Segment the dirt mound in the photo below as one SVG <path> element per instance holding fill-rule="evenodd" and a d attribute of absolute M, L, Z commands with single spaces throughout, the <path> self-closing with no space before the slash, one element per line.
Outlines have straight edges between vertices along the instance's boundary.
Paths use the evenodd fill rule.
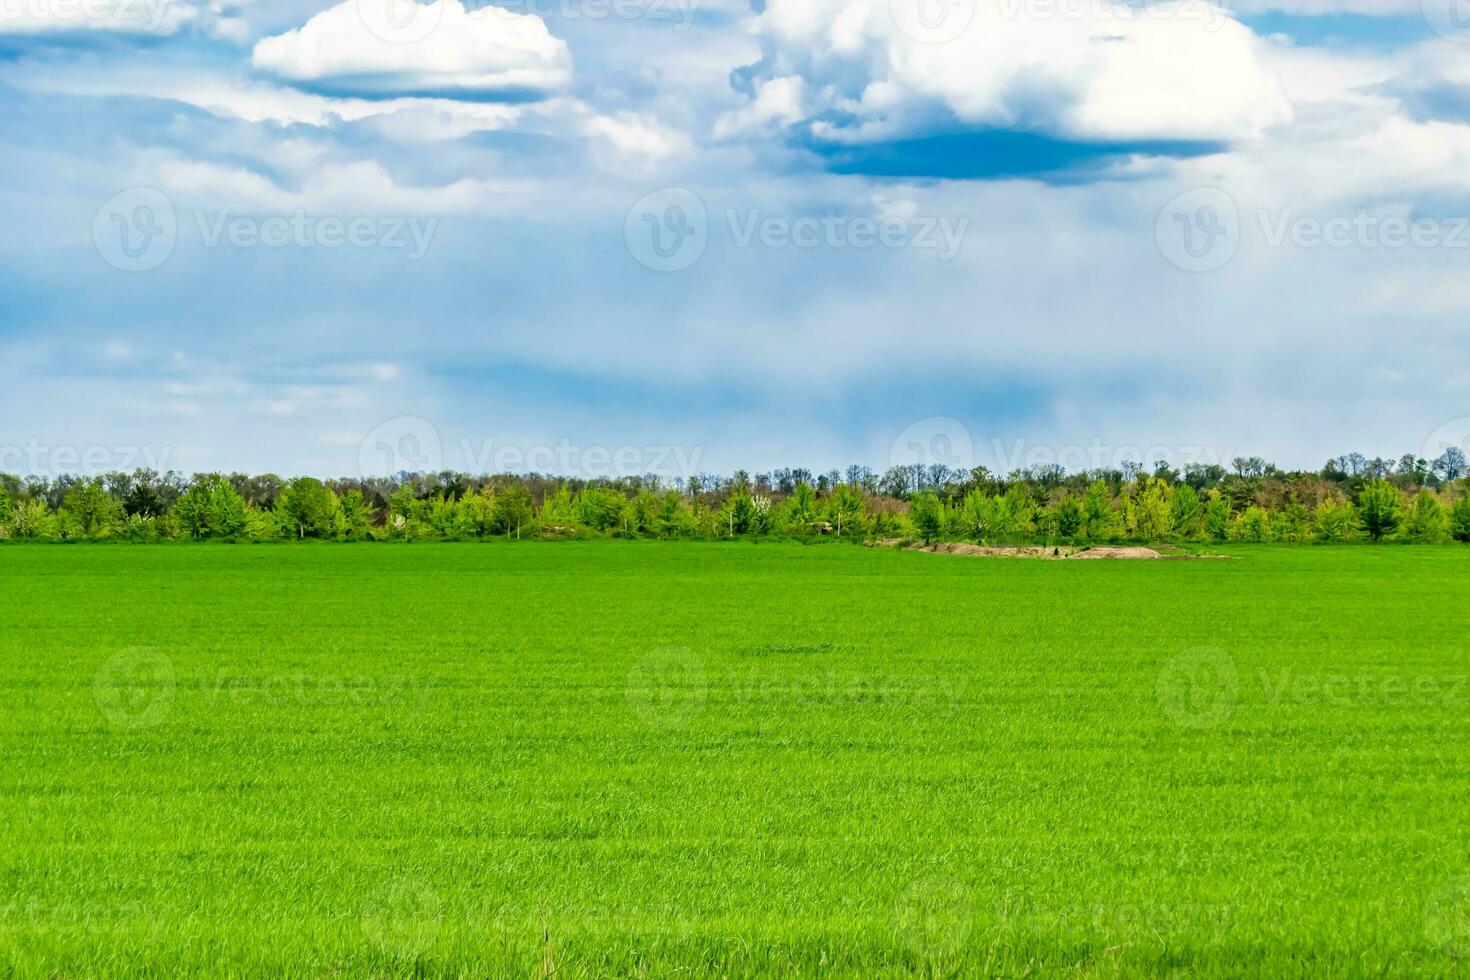
<path fill-rule="evenodd" d="M 866 542 L 869 547 L 901 548 L 911 551 L 972 557 L 1001 557 L 1052 560 L 1071 559 L 1114 560 L 1152 560 L 1159 559 L 1192 560 L 1218 559 L 1226 556 L 1210 555 L 1163 554 L 1151 548 L 1135 546 L 1100 546 L 1080 549 L 1068 546 L 1031 546 L 1009 547 L 986 546 L 968 543 L 944 542 L 925 545 L 910 539 L 889 538 Z"/>
<path fill-rule="evenodd" d="M 1165 557 L 1158 552 L 1144 547 L 1094 547 L 1069 556 L 1076 559 L 1159 559 Z"/>
<path fill-rule="evenodd" d="M 1072 549 L 1065 549 L 1037 546 L 1015 547 L 1000 547 L 986 546 L 964 543 L 947 543 L 934 545 L 926 549 L 919 549 L 933 552 L 967 556 L 997 557 L 1054 558 L 1066 557 Z"/>

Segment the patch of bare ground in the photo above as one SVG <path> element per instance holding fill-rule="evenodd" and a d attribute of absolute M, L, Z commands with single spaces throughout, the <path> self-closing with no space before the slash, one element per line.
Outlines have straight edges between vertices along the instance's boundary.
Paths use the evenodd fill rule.
<path fill-rule="evenodd" d="M 1165 557 L 1158 552 L 1152 549 L 1144 547 L 1109 547 L 1093 547 L 1071 556 L 1078 559 L 1135 560 L 1159 559 Z"/>
<path fill-rule="evenodd" d="M 930 553 L 977 557 L 995 557 L 1028 558 L 1048 560 L 1073 559 L 1106 560 L 1198 560 L 1221 559 L 1229 556 L 1207 555 L 1163 554 L 1151 548 L 1135 546 L 1100 546 L 1085 548 L 1066 546 L 1032 546 L 1006 547 L 988 546 L 966 543 L 938 543 L 926 545 L 906 539 L 889 538 L 868 542 L 868 546 L 893 548 Z"/>

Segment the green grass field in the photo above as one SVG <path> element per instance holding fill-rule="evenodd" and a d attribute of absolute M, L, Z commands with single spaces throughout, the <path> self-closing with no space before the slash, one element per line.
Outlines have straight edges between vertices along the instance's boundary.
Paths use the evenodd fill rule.
<path fill-rule="evenodd" d="M 1232 548 L 1240 561 L 1064 562 L 961 558 L 841 546 L 593 542 L 550 545 L 0 547 L 0 974 L 22 976 L 931 976 L 992 974 L 1457 975 L 1470 963 L 1470 548 Z"/>

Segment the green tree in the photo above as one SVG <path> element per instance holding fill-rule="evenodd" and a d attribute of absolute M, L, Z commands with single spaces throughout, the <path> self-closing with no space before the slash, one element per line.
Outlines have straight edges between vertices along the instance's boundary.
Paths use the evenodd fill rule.
<path fill-rule="evenodd" d="M 838 484 L 827 498 L 827 519 L 834 527 L 838 536 L 849 536 L 862 534 L 865 526 L 866 506 L 862 495 L 847 484 Z"/>
<path fill-rule="evenodd" d="M 1082 505 L 1079 501 L 1070 495 L 1065 495 L 1057 503 L 1054 513 L 1054 519 L 1056 531 L 1059 537 L 1064 540 L 1071 540 L 1076 538 L 1081 530 L 1084 522 L 1084 514 Z"/>
<path fill-rule="evenodd" d="M 351 489 L 342 495 L 339 502 L 342 518 L 348 534 L 355 538 L 366 538 L 370 536 L 372 525 L 372 516 L 361 489 Z"/>
<path fill-rule="evenodd" d="M 26 499 L 17 502 L 12 506 L 8 528 L 9 534 L 16 539 L 37 539 L 54 537 L 57 531 L 57 521 L 44 500 Z"/>
<path fill-rule="evenodd" d="M 959 505 L 957 518 L 962 536 L 983 540 L 995 530 L 997 523 L 995 501 L 982 490 L 977 488 L 968 492 Z"/>
<path fill-rule="evenodd" d="M 417 498 L 411 485 L 406 481 L 395 491 L 391 494 L 388 500 L 389 512 L 390 517 L 400 517 L 406 521 L 420 519 L 420 502 Z"/>
<path fill-rule="evenodd" d="M 910 518 L 917 532 L 924 540 L 927 545 L 940 536 L 944 518 L 943 504 L 934 492 L 926 490 L 914 495 L 910 503 Z"/>
<path fill-rule="evenodd" d="M 1082 501 L 1083 517 L 1082 535 L 1089 540 L 1110 540 L 1118 535 L 1118 516 L 1112 505 L 1111 495 L 1106 482 L 1102 480 L 1096 480 L 1088 488 Z"/>
<path fill-rule="evenodd" d="M 219 474 L 199 475 L 179 498 L 174 505 L 173 516 L 178 528 L 190 538 L 233 538 L 245 533 L 247 526 L 247 509 L 244 501 L 229 481 Z"/>
<path fill-rule="evenodd" d="M 1331 542 L 1347 540 L 1351 535 L 1356 523 L 1356 513 L 1351 503 L 1328 497 L 1320 502 L 1313 515 L 1317 538 L 1322 541 Z"/>
<path fill-rule="evenodd" d="M 1449 527 L 1450 533 L 1454 540 L 1462 542 L 1470 542 L 1470 489 L 1456 501 L 1450 510 L 1449 519 Z"/>
<path fill-rule="evenodd" d="M 1239 540 L 1257 543 L 1265 542 L 1272 539 L 1272 529 L 1270 516 L 1266 510 L 1254 504 L 1247 508 L 1235 521 L 1234 536 Z"/>
<path fill-rule="evenodd" d="M 1372 541 L 1377 542 L 1392 535 L 1402 523 L 1401 502 L 1397 489 L 1382 478 L 1367 483 L 1360 494 L 1357 508 L 1359 525 Z"/>
<path fill-rule="evenodd" d="M 1405 533 L 1410 540 L 1423 543 L 1438 542 L 1444 540 L 1447 530 L 1446 512 L 1432 492 L 1422 489 L 1416 497 L 1405 524 Z"/>
<path fill-rule="evenodd" d="M 1134 497 L 1134 532 L 1141 540 L 1156 541 L 1167 537 L 1172 529 L 1173 519 L 1169 488 L 1162 480 L 1146 476 L 1142 482 L 1141 490 Z"/>
<path fill-rule="evenodd" d="M 1034 531 L 1035 523 L 1035 504 L 1027 488 L 1023 483 L 1017 482 L 1012 484 L 998 503 L 997 512 L 1002 533 L 1013 538 L 1026 537 Z"/>
<path fill-rule="evenodd" d="M 1211 490 L 1209 502 L 1205 510 L 1205 527 L 1212 541 L 1221 542 L 1228 540 L 1231 535 L 1231 506 L 1225 495 L 1218 490 Z"/>
<path fill-rule="evenodd" d="M 1198 535 L 1204 510 L 1204 506 L 1196 490 L 1187 483 L 1182 483 L 1173 488 L 1170 509 L 1170 522 L 1172 534 L 1181 538 L 1190 539 Z"/>
<path fill-rule="evenodd" d="M 207 488 L 197 480 L 176 502 L 173 508 L 172 515 L 179 530 L 192 539 L 202 538 L 207 535 L 210 525 L 208 512 L 209 496 Z"/>
<path fill-rule="evenodd" d="M 222 538 L 234 538 L 244 533 L 247 526 L 247 508 L 243 499 L 228 480 L 219 477 L 210 485 L 208 510 L 212 535 Z"/>
<path fill-rule="evenodd" d="M 725 509 L 725 519 L 729 535 L 734 536 L 751 533 L 757 517 L 756 506 L 750 494 L 744 491 L 738 490 L 727 501 Z"/>
<path fill-rule="evenodd" d="M 689 525 L 692 516 L 684 506 L 679 491 L 669 490 L 664 495 L 660 504 L 657 520 L 658 533 L 667 538 L 672 538 L 682 534 Z"/>
<path fill-rule="evenodd" d="M 292 530 L 297 538 L 331 536 L 335 529 L 338 506 L 335 495 L 317 479 L 309 477 L 299 477 L 288 482 L 277 501 L 276 511 L 284 525 Z"/>
<path fill-rule="evenodd" d="M 791 524 L 802 528 L 815 522 L 820 514 L 816 495 L 812 486 L 805 481 L 801 481 L 797 485 L 792 495 L 788 501 L 788 518 Z"/>
<path fill-rule="evenodd" d="M 528 490 L 519 483 L 513 483 L 496 494 L 494 515 L 496 530 L 519 539 L 523 526 L 530 522 L 533 515 L 532 499 Z"/>
<path fill-rule="evenodd" d="M 122 516 L 121 505 L 105 490 L 101 479 L 75 483 L 65 495 L 62 508 L 65 518 L 75 522 L 82 536 L 95 537 L 107 534 L 117 526 Z"/>

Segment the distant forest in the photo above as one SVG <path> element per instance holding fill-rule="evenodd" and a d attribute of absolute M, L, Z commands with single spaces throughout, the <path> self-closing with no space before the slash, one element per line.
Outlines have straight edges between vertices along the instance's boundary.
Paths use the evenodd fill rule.
<path fill-rule="evenodd" d="M 1137 465 L 1070 473 L 1057 466 L 1040 466 L 1001 475 L 982 467 L 896 466 L 881 473 L 861 465 L 816 474 L 801 468 L 672 479 L 656 476 L 590 480 L 535 474 L 470 475 L 456 472 L 329 480 L 232 473 L 116 472 L 96 477 L 29 478 L 0 474 L 0 540 L 241 541 L 305 540 L 388 541 L 617 537 L 715 539 L 735 537 L 966 540 L 988 543 L 1217 542 L 1470 541 L 1470 484 L 1464 452 L 1453 447 L 1433 461 L 1407 454 L 1396 462 L 1350 454 L 1335 458 L 1317 471 L 1283 471 L 1260 457 L 1236 458 L 1230 466 L 1193 464 L 1177 469 L 1161 463 L 1153 471 Z"/>

